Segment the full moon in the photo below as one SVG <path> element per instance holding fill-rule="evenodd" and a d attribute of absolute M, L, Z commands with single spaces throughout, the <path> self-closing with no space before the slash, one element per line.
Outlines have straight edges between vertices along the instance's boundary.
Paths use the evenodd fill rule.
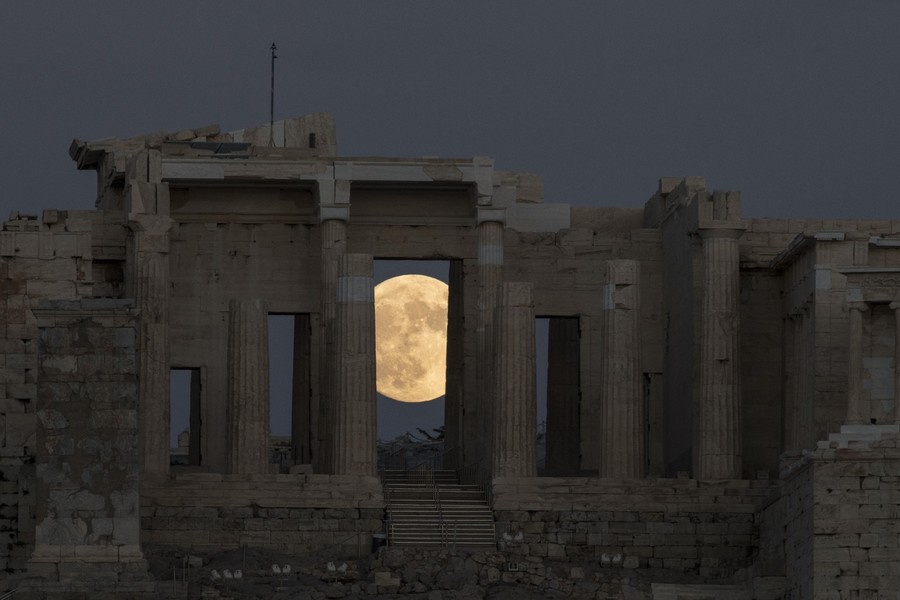
<path fill-rule="evenodd" d="M 383 395 L 402 402 L 424 402 L 436 399 L 445 394 L 447 329 L 448 285 L 429 276 L 409 274 L 391 278 L 377 285 L 374 290 L 376 339 L 376 389 Z"/>

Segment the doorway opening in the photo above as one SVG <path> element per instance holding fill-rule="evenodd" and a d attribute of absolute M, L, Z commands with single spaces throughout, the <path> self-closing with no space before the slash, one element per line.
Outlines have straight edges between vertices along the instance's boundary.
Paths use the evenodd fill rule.
<path fill-rule="evenodd" d="M 170 369 L 170 466 L 198 466 L 202 464 L 201 447 L 201 438 L 202 434 L 201 417 L 202 375 L 200 368 L 190 368 L 181 367 Z"/>
<path fill-rule="evenodd" d="M 450 262 L 441 260 L 378 260 L 374 263 L 374 282 L 376 286 L 376 372 L 377 402 L 376 411 L 379 469 L 406 469 L 421 465 L 431 468 L 442 468 L 445 448 L 445 428 L 447 364 L 447 287 L 450 276 Z M 393 279 L 405 275 L 424 276 L 438 282 L 413 277 L 405 281 Z"/>
<path fill-rule="evenodd" d="M 287 314 L 283 313 L 271 313 L 268 317 L 269 369 L 270 426 L 271 461 L 285 468 L 298 464 L 311 464 L 314 438 L 311 426 L 314 408 L 313 391 L 310 315 L 306 313 Z"/>
<path fill-rule="evenodd" d="M 536 348 L 538 384 L 538 423 L 543 422 L 543 461 L 539 461 L 539 474 L 550 476 L 566 476 L 579 475 L 581 470 L 581 421 L 580 417 L 581 401 L 580 374 L 580 322 L 578 317 L 563 317 L 555 316 L 536 320 Z M 542 447 L 539 443 L 539 460 Z"/>

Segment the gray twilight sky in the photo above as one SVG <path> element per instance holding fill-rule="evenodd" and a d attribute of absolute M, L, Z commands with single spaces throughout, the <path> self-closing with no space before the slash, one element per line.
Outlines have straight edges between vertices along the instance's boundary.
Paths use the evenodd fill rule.
<path fill-rule="evenodd" d="M 753 217 L 900 218 L 895 188 L 900 160 L 900 3 L 895 0 L 725 1 L 542 2 L 519 0 L 434 2 L 412 1 L 305 2 L 167 1 L 144 3 L 119 1 L 4 3 L 0 20 L 0 154 L 0 218 L 15 210 L 38 214 L 42 208 L 92 208 L 94 192 L 93 174 L 76 171 L 66 152 L 72 139 L 119 137 L 219 123 L 226 130 L 267 122 L 269 105 L 269 45 L 278 43 L 276 119 L 320 111 L 332 111 L 337 121 L 340 155 L 447 156 L 492 155 L 499 169 L 531 171 L 544 176 L 546 201 L 578 205 L 639 207 L 652 194 L 659 176 L 705 175 L 711 187 L 742 190 L 744 214 Z"/>

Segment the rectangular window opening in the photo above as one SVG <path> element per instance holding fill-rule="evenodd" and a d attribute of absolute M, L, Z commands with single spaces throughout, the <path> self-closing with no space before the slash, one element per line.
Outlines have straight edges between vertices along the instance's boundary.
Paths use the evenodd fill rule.
<path fill-rule="evenodd" d="M 547 447 L 547 416 L 548 372 L 549 318 L 537 317 L 535 321 L 535 368 L 536 388 L 537 442 L 536 446 L 537 452 L 537 465 L 539 476 L 546 472 Z"/>
<path fill-rule="evenodd" d="M 296 340 L 295 329 L 298 320 L 294 314 L 273 314 L 268 315 L 269 388 L 270 448 L 270 459 L 272 463 L 279 464 L 281 472 L 287 472 L 302 454 L 302 450 L 297 448 L 294 422 L 295 412 L 299 417 L 299 410 L 295 410 L 295 346 Z"/>
<path fill-rule="evenodd" d="M 182 467 L 198 466 L 202 464 L 201 447 L 202 426 L 200 409 L 202 389 L 201 372 L 200 368 L 171 368 L 170 373 L 170 465 Z"/>
<path fill-rule="evenodd" d="M 538 475 L 553 476 L 576 476 L 581 474 L 581 422 L 580 353 L 580 317 L 563 317 L 536 318 L 536 373 L 538 385 L 538 421 L 541 425 L 539 429 L 538 460 Z"/>

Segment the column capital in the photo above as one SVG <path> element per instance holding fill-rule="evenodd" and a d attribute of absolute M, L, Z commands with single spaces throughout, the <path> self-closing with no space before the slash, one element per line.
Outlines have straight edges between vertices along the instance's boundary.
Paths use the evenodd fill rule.
<path fill-rule="evenodd" d="M 486 222 L 496 222 L 505 225 L 506 221 L 506 212 L 504 208 L 482 207 L 477 207 L 477 224 L 480 225 Z"/>
<path fill-rule="evenodd" d="M 867 311 L 869 308 L 869 304 L 865 301 L 852 301 L 848 303 L 848 309 L 852 311 L 856 311 L 863 312 Z"/>
<path fill-rule="evenodd" d="M 134 213 L 129 215 L 127 225 L 134 233 L 142 233 L 146 235 L 156 235 L 160 236 L 168 233 L 174 225 L 174 221 L 168 216 L 163 216 L 147 214 L 138 214 Z"/>
<path fill-rule="evenodd" d="M 900 310 L 900 300 L 896 300 L 889 303 L 889 308 L 896 311 L 896 310 Z"/>
<path fill-rule="evenodd" d="M 331 220 L 337 220 L 346 222 L 349 221 L 350 213 L 350 208 L 348 204 L 343 206 L 319 206 L 319 222 L 322 223 Z"/>
<path fill-rule="evenodd" d="M 529 282 L 502 282 L 501 288 L 500 306 L 504 306 L 529 307 L 533 306 L 533 285 Z"/>

